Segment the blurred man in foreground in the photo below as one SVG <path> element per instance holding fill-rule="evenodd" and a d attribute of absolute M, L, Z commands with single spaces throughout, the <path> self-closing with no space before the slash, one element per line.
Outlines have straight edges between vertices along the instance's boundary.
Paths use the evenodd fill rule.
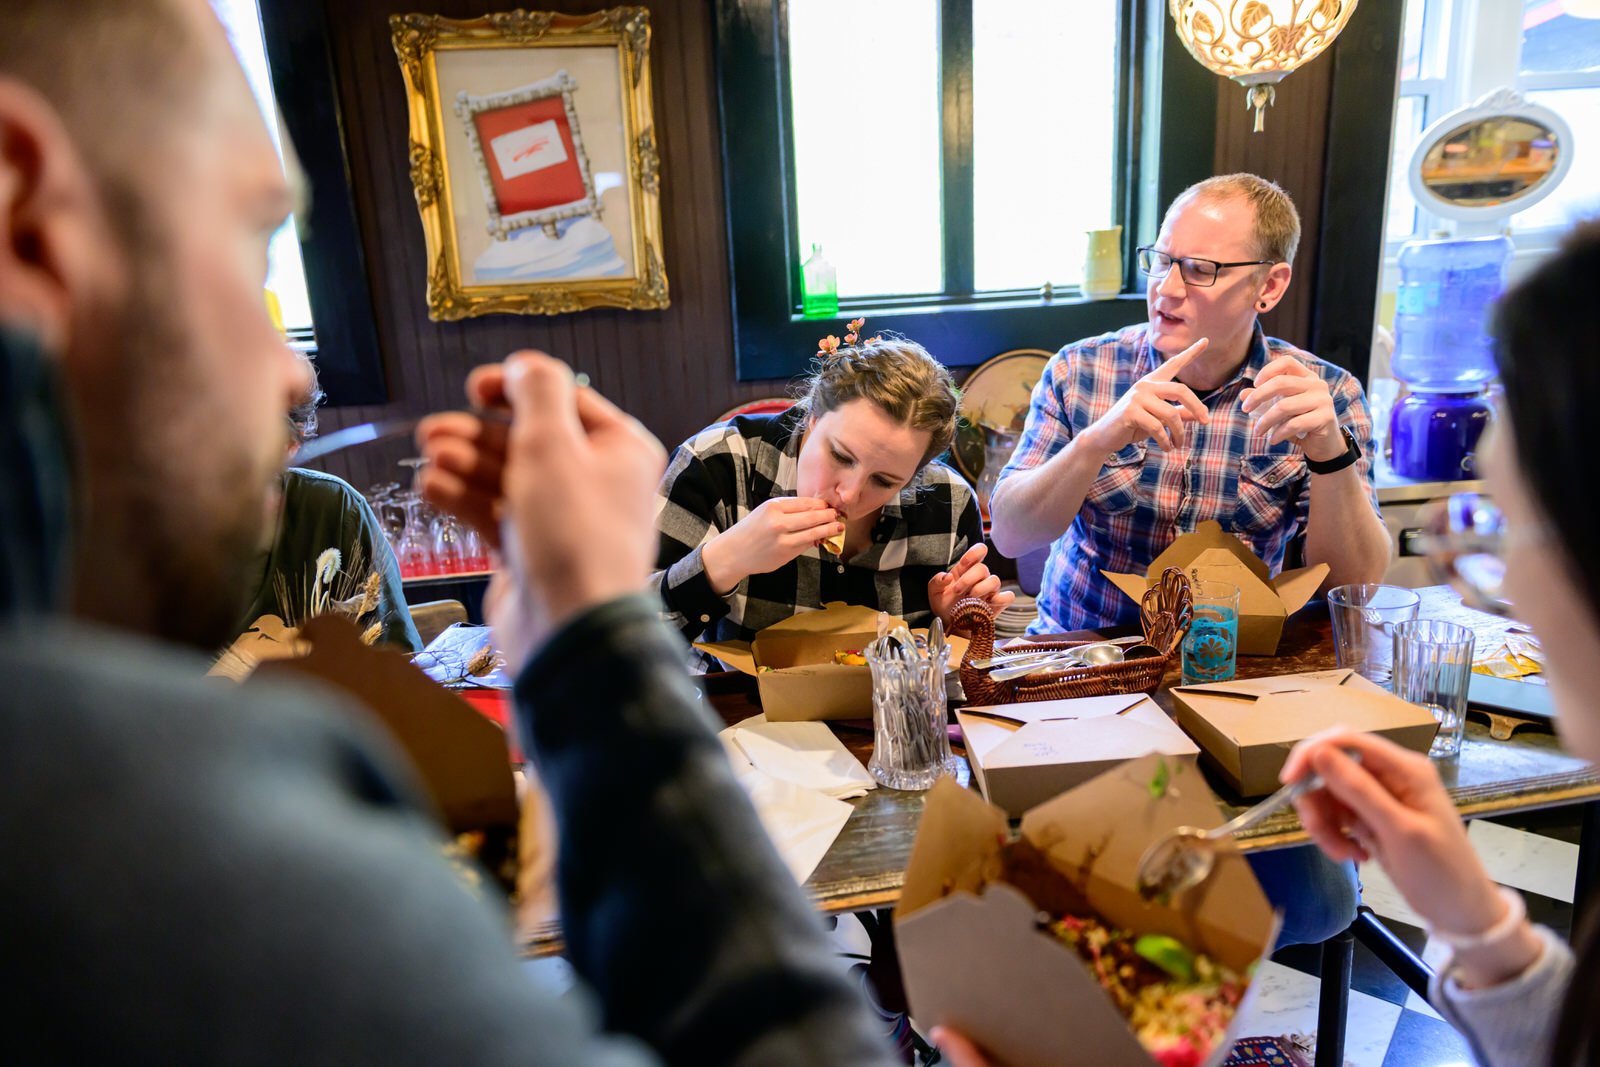
<path fill-rule="evenodd" d="M 2 1013 L 7 1049 L 27 1060 L 205 1063 L 860 1064 L 888 1062 L 862 1000 L 834 971 L 814 917 L 769 845 L 694 703 L 678 645 L 641 589 L 655 552 L 650 510 L 665 454 L 632 422 L 546 357 L 524 356 L 494 375 L 517 418 L 499 483 L 514 568 L 503 583 L 500 620 L 515 637 L 519 721 L 562 823 L 562 904 L 570 959 L 596 995 L 553 1000 L 531 989 L 517 964 L 503 911 L 465 890 L 439 853 L 441 839 L 395 749 L 313 687 L 238 693 L 202 679 L 205 650 L 226 640 L 283 452 L 283 413 L 306 383 L 261 302 L 268 240 L 292 205 L 291 190 L 222 31 L 204 0 L 80 0 L 65 17 L 55 0 L 8 0 L 0 10 L 0 492 L 0 672 L 8 687 L 0 720 L 1 840 L 9 871 L 0 884 L 0 937 L 13 990 Z"/>

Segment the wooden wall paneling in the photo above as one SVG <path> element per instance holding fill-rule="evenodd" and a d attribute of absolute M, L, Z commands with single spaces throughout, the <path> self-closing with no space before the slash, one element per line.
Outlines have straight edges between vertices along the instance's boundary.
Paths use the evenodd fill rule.
<path fill-rule="evenodd" d="M 671 446 L 735 403 L 786 389 L 787 382 L 735 382 L 710 9 L 699 0 L 660 0 L 650 3 L 656 127 L 663 160 L 663 221 L 672 306 L 662 312 L 589 311 L 559 316 L 491 316 L 450 323 L 429 322 L 425 304 L 426 257 L 409 177 L 406 104 L 387 24 L 388 15 L 419 9 L 455 18 L 482 15 L 483 0 L 343 0 L 325 3 L 355 201 L 391 396 L 389 404 L 331 408 L 323 412 L 324 431 L 375 418 L 415 414 L 461 404 L 464 379 L 471 368 L 522 348 L 540 348 L 566 359 Z M 326 467 L 361 488 L 405 475 L 395 463 L 414 450 L 403 441 L 329 457 Z M 529 6 L 580 14 L 615 6 L 601 0 L 557 0 Z"/>
<path fill-rule="evenodd" d="M 552 317 L 494 315 L 451 324 L 428 321 L 425 304 L 426 258 L 408 171 L 406 104 L 386 21 L 390 14 L 419 9 L 461 18 L 483 14 L 484 0 L 343 0 L 325 3 L 357 215 L 392 401 L 386 404 L 327 409 L 322 422 L 327 430 L 379 417 L 415 414 L 461 404 L 464 379 L 471 367 L 530 346 L 564 357 L 671 446 L 735 403 L 788 390 L 787 380 L 737 382 L 733 354 L 726 212 L 723 198 L 711 5 L 699 0 L 651 1 L 657 132 L 663 159 L 663 219 L 672 307 L 659 312 L 590 311 Z M 1293 285 L 1286 300 L 1264 321 L 1269 332 L 1300 345 L 1310 344 L 1320 249 L 1332 63 L 1325 55 L 1284 80 L 1262 134 L 1253 134 L 1240 87 L 1219 78 L 1212 162 L 1217 173 L 1248 169 L 1283 184 L 1297 203 L 1305 227 Z M 330 458 L 326 467 L 362 487 L 405 474 L 395 463 L 413 450 L 403 441 Z M 582 14 L 611 6 L 602 0 L 549 0 L 532 6 Z"/>
<path fill-rule="evenodd" d="M 1310 347 L 1316 268 L 1321 237 L 1321 212 L 1332 68 L 1331 57 L 1323 56 L 1289 75 L 1277 88 L 1276 104 L 1266 112 L 1264 131 L 1253 132 L 1254 112 L 1245 106 L 1245 90 L 1230 80 L 1218 78 L 1217 130 L 1214 173 L 1250 172 L 1278 183 L 1289 193 L 1301 215 L 1302 235 L 1290 288 L 1281 304 L 1261 318 L 1265 332 L 1301 347 Z"/>

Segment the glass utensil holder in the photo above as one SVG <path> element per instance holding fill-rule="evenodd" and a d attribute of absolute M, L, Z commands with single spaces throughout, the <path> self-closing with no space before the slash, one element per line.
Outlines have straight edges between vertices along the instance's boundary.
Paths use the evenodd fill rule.
<path fill-rule="evenodd" d="M 885 787 L 903 790 L 929 789 L 940 776 L 955 773 L 955 762 L 949 746 L 945 677 L 950 648 L 944 645 L 931 652 L 881 638 L 865 651 L 873 682 L 874 749 L 867 769 Z"/>

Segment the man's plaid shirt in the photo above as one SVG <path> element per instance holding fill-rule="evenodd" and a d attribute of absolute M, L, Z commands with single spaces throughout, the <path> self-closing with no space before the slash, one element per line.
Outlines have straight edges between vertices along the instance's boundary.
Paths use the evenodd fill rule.
<path fill-rule="evenodd" d="M 877 608 L 906 619 L 911 626 L 926 625 L 931 619 L 927 583 L 982 539 L 981 522 L 972 489 L 952 469 L 934 461 L 882 511 L 869 548 L 844 562 L 822 548 L 811 548 L 776 571 L 749 576 L 725 597 L 714 592 L 705 574 L 700 553 L 704 545 L 772 497 L 796 495 L 801 415 L 793 411 L 777 415 L 736 417 L 703 430 L 676 449 L 659 489 L 657 527 L 660 534 L 658 569 L 650 578 L 666 607 L 666 619 L 691 640 L 750 640 L 759 630 L 804 611 L 817 610 L 831 600 Z"/>
<path fill-rule="evenodd" d="M 1110 454 L 1070 528 L 1051 546 L 1038 600 L 1040 617 L 1030 633 L 1047 633 L 1137 622 L 1138 606 L 1102 576 L 1101 571 L 1141 573 L 1173 540 L 1210 519 L 1244 539 L 1275 574 L 1281 567 L 1288 542 L 1306 525 L 1310 503 L 1309 473 L 1303 454 L 1290 442 L 1269 447 L 1241 408 L 1241 394 L 1270 360 L 1290 354 L 1328 382 L 1340 423 L 1350 429 L 1364 453 L 1356 468 L 1367 484 L 1373 510 L 1378 508 L 1370 461 L 1371 419 L 1359 382 L 1347 372 L 1275 338 L 1266 338 L 1257 324 L 1248 356 L 1233 379 L 1202 399 L 1212 416 L 1209 425 L 1186 423 L 1184 446 L 1170 453 L 1149 439 Z M 1149 345 L 1144 324 L 1069 345 L 1052 357 L 1033 393 L 1023 436 L 1000 478 L 1041 465 L 1108 410 L 1137 381 L 1166 359 Z"/>

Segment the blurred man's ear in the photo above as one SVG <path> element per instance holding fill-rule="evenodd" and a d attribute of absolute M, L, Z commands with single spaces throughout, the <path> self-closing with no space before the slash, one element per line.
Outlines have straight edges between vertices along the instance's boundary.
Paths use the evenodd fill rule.
<path fill-rule="evenodd" d="M 54 108 L 39 93 L 20 81 L 0 76 L 0 327 L 31 332 L 50 350 L 59 351 L 68 343 L 72 319 L 83 312 L 84 288 L 96 272 L 107 270 L 119 256 L 106 240 L 93 180 Z"/>

